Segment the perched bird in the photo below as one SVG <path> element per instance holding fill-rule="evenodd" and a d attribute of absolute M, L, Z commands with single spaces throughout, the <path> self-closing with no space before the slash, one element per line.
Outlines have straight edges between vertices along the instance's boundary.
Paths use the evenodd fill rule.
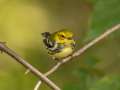
<path fill-rule="evenodd" d="M 58 31 L 53 33 L 47 32 L 42 33 L 43 38 L 43 42 L 45 46 L 48 51 L 48 54 L 52 56 L 54 58 L 58 60 L 62 59 L 72 54 L 75 48 L 75 41 L 73 37 L 73 33 L 66 29 L 63 29 Z"/>

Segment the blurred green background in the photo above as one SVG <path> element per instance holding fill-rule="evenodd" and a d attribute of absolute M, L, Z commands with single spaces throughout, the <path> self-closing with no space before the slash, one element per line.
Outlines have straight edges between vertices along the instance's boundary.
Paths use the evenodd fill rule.
<path fill-rule="evenodd" d="M 42 41 L 41 33 L 47 31 L 53 32 L 63 28 L 67 28 L 74 32 L 76 37 L 77 43 L 76 49 L 81 47 L 102 33 L 107 29 L 119 23 L 120 23 L 120 0 L 0 0 L 0 41 L 4 41 L 7 42 L 7 45 L 14 50 L 23 57 L 29 62 L 37 68 L 44 73 L 50 69 L 55 63 L 47 54 L 46 50 L 44 48 Z M 68 63 L 60 68 L 54 73 L 48 77 L 64 90 L 120 90 L 120 30 L 114 33 L 95 45 L 84 53 L 81 57 L 74 58 L 79 60 L 74 60 Z M 11 58 L 5 54 L 0 54 L 0 90 L 33 90 L 34 86 L 38 80 L 33 74 L 24 75 L 25 69 Z M 51 89 L 44 84 L 43 83 L 39 90 L 49 90 Z"/>

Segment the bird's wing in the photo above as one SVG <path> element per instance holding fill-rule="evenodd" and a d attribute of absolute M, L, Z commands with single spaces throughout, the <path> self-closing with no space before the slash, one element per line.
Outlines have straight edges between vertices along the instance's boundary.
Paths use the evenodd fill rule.
<path fill-rule="evenodd" d="M 65 46 L 61 44 L 51 40 L 52 39 L 47 39 L 47 38 L 43 40 L 44 43 L 47 49 L 52 53 L 57 53 L 61 51 L 64 47 Z"/>

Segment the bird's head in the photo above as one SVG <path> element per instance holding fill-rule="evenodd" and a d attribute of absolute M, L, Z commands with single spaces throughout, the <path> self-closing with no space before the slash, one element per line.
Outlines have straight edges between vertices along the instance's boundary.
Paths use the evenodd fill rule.
<path fill-rule="evenodd" d="M 74 36 L 72 32 L 66 29 L 63 29 L 54 33 L 54 40 L 58 42 L 59 43 L 68 44 L 72 44 L 70 43 L 75 44 L 74 37 L 73 39 Z"/>

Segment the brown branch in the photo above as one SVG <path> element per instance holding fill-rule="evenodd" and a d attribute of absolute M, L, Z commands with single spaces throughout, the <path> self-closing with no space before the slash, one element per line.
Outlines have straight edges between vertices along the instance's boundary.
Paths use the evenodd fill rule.
<path fill-rule="evenodd" d="M 52 68 L 47 72 L 44 74 L 47 76 L 51 74 L 56 71 L 59 67 L 65 63 L 68 63 L 66 62 L 73 60 L 71 59 L 81 55 L 82 54 L 91 47 L 106 37 L 116 31 L 120 29 L 120 24 L 117 25 L 109 29 L 99 36 L 84 46 L 74 53 L 73 54 L 73 55 L 68 57 L 64 59 L 60 62 L 59 62 Z"/>
<path fill-rule="evenodd" d="M 50 80 L 43 74 L 38 70 L 34 67 L 21 57 L 15 52 L 9 48 L 2 42 L 0 42 L 0 48 L 1 52 L 3 52 L 7 54 L 13 58 L 15 60 L 26 68 L 28 69 L 42 81 L 48 85 L 52 90 L 62 90 Z"/>
<path fill-rule="evenodd" d="M 79 49 L 79 50 L 74 53 L 73 54 L 73 55 L 68 57 L 64 59 L 59 62 L 54 66 L 47 72 L 43 75 L 48 76 L 53 73 L 62 65 L 66 63 L 68 63 L 66 62 L 73 60 L 71 59 L 81 55 L 82 54 L 91 47 L 106 37 L 116 31 L 120 29 L 120 24 L 117 25 L 107 30 L 102 34 L 87 44 L 83 47 Z M 37 89 L 35 90 L 38 90 L 40 84 L 38 84 L 42 81 L 40 81 L 36 84 L 35 89 L 37 85 Z"/>
<path fill-rule="evenodd" d="M 48 76 L 54 72 L 61 66 L 62 62 L 57 62 L 57 64 L 47 72 L 43 75 Z"/>
<path fill-rule="evenodd" d="M 56 65 L 43 75 L 48 76 L 54 72 L 59 68 L 62 63 L 60 62 L 59 61 Z M 42 82 L 41 81 L 40 79 L 36 84 L 34 88 L 34 90 L 38 90 Z"/>

